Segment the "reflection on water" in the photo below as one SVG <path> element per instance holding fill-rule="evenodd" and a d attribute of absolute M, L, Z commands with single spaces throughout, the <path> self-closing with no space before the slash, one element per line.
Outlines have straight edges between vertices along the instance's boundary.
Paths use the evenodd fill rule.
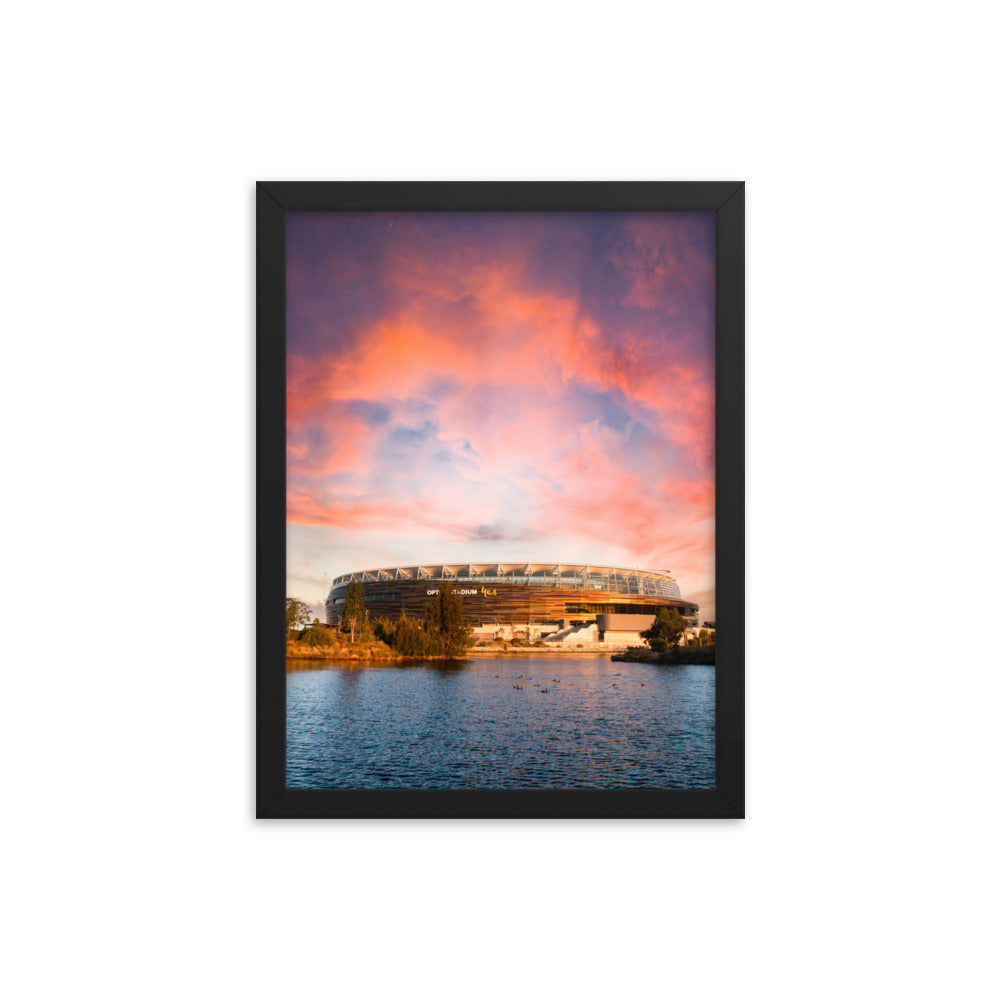
<path fill-rule="evenodd" d="M 290 664 L 287 675 L 287 786 L 295 788 L 446 788 L 641 787 L 709 788 L 714 786 L 714 667 L 634 664 L 587 656 L 529 657 L 373 664 L 361 661 Z"/>

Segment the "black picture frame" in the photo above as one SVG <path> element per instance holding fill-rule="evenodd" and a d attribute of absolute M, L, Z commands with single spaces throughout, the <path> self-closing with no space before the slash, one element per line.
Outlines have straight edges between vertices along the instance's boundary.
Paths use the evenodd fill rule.
<path fill-rule="evenodd" d="M 735 182 L 259 182 L 256 193 L 257 394 L 256 615 L 256 814 L 258 818 L 373 818 L 430 817 L 453 818 L 740 818 L 744 816 L 744 418 L 745 184 Z M 716 787 L 711 790 L 634 789 L 572 789 L 540 790 L 288 789 L 285 782 L 285 623 L 280 617 L 285 587 L 286 496 L 285 491 L 285 222 L 289 212 L 356 211 L 437 211 L 711 211 L 716 217 L 716 618 L 723 623 L 717 638 L 716 695 Z"/>

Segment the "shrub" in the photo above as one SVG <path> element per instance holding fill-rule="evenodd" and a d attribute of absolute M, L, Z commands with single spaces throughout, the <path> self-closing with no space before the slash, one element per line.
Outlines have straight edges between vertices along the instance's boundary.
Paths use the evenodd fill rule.
<path fill-rule="evenodd" d="M 299 637 L 299 641 L 303 644 L 316 647 L 321 646 L 331 646 L 335 645 L 335 638 L 331 630 L 319 625 L 313 625 L 303 631 Z"/>
<path fill-rule="evenodd" d="M 396 628 L 396 623 L 386 617 L 380 616 L 374 623 L 373 632 L 376 639 L 392 647 Z"/>
<path fill-rule="evenodd" d="M 395 624 L 391 643 L 396 652 L 404 656 L 429 656 L 442 655 L 442 645 L 440 640 L 437 636 L 429 634 L 425 628 L 415 620 L 406 618 L 401 616 Z"/>

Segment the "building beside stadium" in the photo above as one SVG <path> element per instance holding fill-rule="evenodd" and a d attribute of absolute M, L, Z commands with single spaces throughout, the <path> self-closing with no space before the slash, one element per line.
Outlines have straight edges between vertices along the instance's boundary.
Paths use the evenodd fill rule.
<path fill-rule="evenodd" d="M 521 637 L 564 644 L 621 646 L 641 643 L 638 633 L 650 626 L 661 608 L 676 607 L 690 628 L 698 625 L 698 605 L 682 598 L 677 581 L 668 571 L 575 564 L 514 563 L 494 564 L 477 563 L 406 566 L 361 570 L 334 578 L 326 603 L 327 623 L 337 626 L 349 583 L 358 582 L 363 586 L 366 611 L 371 620 L 381 617 L 395 619 L 401 614 L 417 619 L 424 618 L 426 606 L 447 581 L 462 599 L 464 613 L 479 640 Z"/>

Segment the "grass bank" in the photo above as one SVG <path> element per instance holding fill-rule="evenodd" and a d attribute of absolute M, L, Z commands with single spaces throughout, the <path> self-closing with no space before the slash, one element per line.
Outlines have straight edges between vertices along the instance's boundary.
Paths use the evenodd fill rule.
<path fill-rule="evenodd" d="M 519 656 L 539 654 L 544 655 L 580 655 L 585 654 L 608 655 L 610 649 L 595 649 L 587 645 L 581 646 L 548 646 L 500 644 L 485 644 L 471 647 L 465 655 L 471 657 L 480 656 Z"/>
<path fill-rule="evenodd" d="M 715 645 L 710 646 L 680 646 L 664 651 L 655 651 L 641 647 L 630 647 L 625 651 L 614 654 L 611 658 L 615 661 L 648 663 L 670 665 L 692 664 L 703 665 L 715 665 Z"/>
<path fill-rule="evenodd" d="M 313 645 L 289 639 L 286 643 L 286 658 L 298 660 L 323 660 L 338 659 L 361 660 L 435 660 L 456 658 L 437 655 L 424 655 L 404 656 L 380 641 L 354 642 L 338 642 L 328 645 Z M 535 655 L 547 656 L 586 655 L 608 656 L 611 651 L 584 647 L 564 647 L 490 644 L 471 647 L 457 658 L 491 657 Z"/>
<path fill-rule="evenodd" d="M 399 660 L 404 658 L 384 643 L 378 641 L 333 643 L 329 645 L 311 645 L 289 639 L 286 643 L 286 659 L 308 659 L 315 660 L 324 659 Z"/>

